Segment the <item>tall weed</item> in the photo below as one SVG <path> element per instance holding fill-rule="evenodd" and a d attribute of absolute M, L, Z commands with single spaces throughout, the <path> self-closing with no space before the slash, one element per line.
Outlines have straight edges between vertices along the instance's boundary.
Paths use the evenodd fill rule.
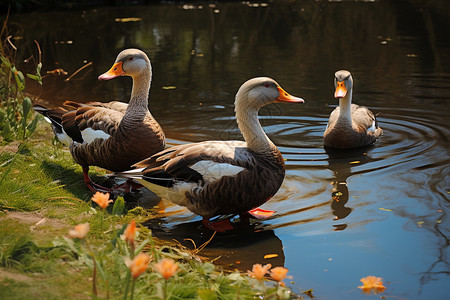
<path fill-rule="evenodd" d="M 11 41 L 11 35 L 8 35 L 6 20 L 1 31 L 0 64 L 0 143 L 7 143 L 16 140 L 25 140 L 35 131 L 38 119 L 36 117 L 32 109 L 32 99 L 24 93 L 25 87 L 25 76 L 16 66 L 14 61 L 17 49 Z M 42 87 L 42 80 L 41 71 L 42 65 L 39 54 L 39 61 L 36 66 L 36 70 L 35 74 L 26 74 L 28 78 L 37 81 Z M 36 41 L 39 53 L 40 53 L 39 45 Z"/>

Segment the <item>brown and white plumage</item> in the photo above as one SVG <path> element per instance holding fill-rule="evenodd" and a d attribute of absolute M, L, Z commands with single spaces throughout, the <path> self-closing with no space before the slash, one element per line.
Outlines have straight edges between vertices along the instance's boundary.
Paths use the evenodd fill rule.
<path fill-rule="evenodd" d="M 258 120 L 258 111 L 262 106 L 275 102 L 304 102 L 303 99 L 294 97 L 285 92 L 274 80 L 266 77 L 260 77 L 249 80 L 242 85 L 236 95 L 235 108 L 237 122 L 245 141 L 209 141 L 180 145 L 166 149 L 135 165 L 137 169 L 114 174 L 122 177 L 135 179 L 161 197 L 169 200 L 174 203 L 187 207 L 191 211 L 204 217 L 204 224 L 216 231 L 224 228 L 212 227 L 208 220 L 212 217 L 225 214 L 243 214 L 261 205 L 271 198 L 279 189 L 284 179 L 285 171 L 284 161 L 280 152 L 264 132 Z"/>
<path fill-rule="evenodd" d="M 340 149 L 353 148 L 368 146 L 374 143 L 383 131 L 379 126 L 375 116 L 368 108 L 352 104 L 353 79 L 349 71 L 343 70 L 335 72 L 335 92 L 334 96 L 339 99 L 339 106 L 330 115 L 327 127 L 324 133 L 324 145 L 328 147 Z"/>
<path fill-rule="evenodd" d="M 69 145 L 71 153 L 75 161 L 83 167 L 85 182 L 90 189 L 95 190 L 95 184 L 91 183 L 88 174 L 89 166 L 98 166 L 111 171 L 123 171 L 128 169 L 135 163 L 145 158 L 150 154 L 163 150 L 165 146 L 165 136 L 160 126 L 148 110 L 148 98 L 151 82 L 152 73 L 150 61 L 145 53 L 137 49 L 128 49 L 119 53 L 113 67 L 107 72 L 99 76 L 99 80 L 107 80 L 122 76 L 131 76 L 133 80 L 133 87 L 129 104 L 113 101 L 108 103 L 94 102 L 84 104 L 66 100 L 64 104 L 68 109 L 61 108 L 47 109 L 41 106 L 35 106 L 35 110 L 47 117 L 51 122 L 54 131 L 59 140 Z"/>

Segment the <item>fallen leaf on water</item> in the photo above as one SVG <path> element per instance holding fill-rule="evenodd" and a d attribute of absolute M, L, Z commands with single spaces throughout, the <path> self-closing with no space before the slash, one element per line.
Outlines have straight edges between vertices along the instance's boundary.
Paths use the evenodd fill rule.
<path fill-rule="evenodd" d="M 359 161 L 352 161 L 354 162 L 349 162 L 349 164 L 356 164 L 361 162 Z"/>
<path fill-rule="evenodd" d="M 164 90 L 169 90 L 176 89 L 176 87 L 174 86 L 165 86 L 161 88 Z"/>
<path fill-rule="evenodd" d="M 372 276 L 368 276 L 361 279 L 360 280 L 363 284 L 362 286 L 358 286 L 364 293 L 369 294 L 372 292 L 375 294 L 382 292 L 387 288 L 383 285 L 383 278 L 381 277 Z"/>
<path fill-rule="evenodd" d="M 417 223 L 419 227 L 423 227 L 422 226 L 424 223 L 424 221 L 418 221 Z"/>
<path fill-rule="evenodd" d="M 130 17 L 128 18 L 116 18 L 115 21 L 118 22 L 123 22 L 121 23 L 130 22 L 137 22 L 142 20 L 142 18 Z"/>
<path fill-rule="evenodd" d="M 380 210 L 387 211 L 394 211 L 392 209 L 380 208 L 379 207 Z"/>
<path fill-rule="evenodd" d="M 268 255 L 264 255 L 264 259 L 268 259 L 277 257 L 280 255 L 276 254 L 266 254 Z"/>

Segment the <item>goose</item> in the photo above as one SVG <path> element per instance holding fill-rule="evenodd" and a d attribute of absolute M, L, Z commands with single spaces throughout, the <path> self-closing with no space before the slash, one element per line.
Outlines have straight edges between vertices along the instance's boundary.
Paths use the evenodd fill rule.
<path fill-rule="evenodd" d="M 334 97 L 339 99 L 339 107 L 335 108 L 330 115 L 327 127 L 324 133 L 324 145 L 327 147 L 340 149 L 355 148 L 372 145 L 383 132 L 379 126 L 375 116 L 368 108 L 354 104 L 352 102 L 353 79 L 350 72 L 346 70 L 340 70 L 335 73 L 335 90 Z"/>
<path fill-rule="evenodd" d="M 121 76 L 131 76 L 133 80 L 131 98 L 128 104 L 116 101 L 106 103 L 92 102 L 86 104 L 70 101 L 63 102 L 69 109 L 61 107 L 51 109 L 35 104 L 34 109 L 46 117 L 47 121 L 51 122 L 53 131 L 59 140 L 69 146 L 70 151 L 74 159 L 82 167 L 85 185 L 92 191 L 107 192 L 111 190 L 92 182 L 89 176 L 89 166 L 97 166 L 114 172 L 128 170 L 132 165 L 165 148 L 165 136 L 161 127 L 148 110 L 148 98 L 152 75 L 151 63 L 147 55 L 139 49 L 126 49 L 119 53 L 111 69 L 97 78 L 101 80 L 109 80 Z"/>
<path fill-rule="evenodd" d="M 134 165 L 135 169 L 123 172 L 119 172 L 111 175 L 136 180 L 159 196 L 174 203 L 185 207 L 194 213 L 203 217 L 202 222 L 205 227 L 217 231 L 226 231 L 234 228 L 229 219 L 216 222 L 210 222 L 210 218 L 222 215 L 240 215 L 242 223 L 248 220 L 248 216 L 261 217 L 269 216 L 274 212 L 256 208 L 275 195 L 284 180 L 285 168 L 283 157 L 278 149 L 265 133 L 258 120 L 258 110 L 268 104 L 276 102 L 291 102 L 304 103 L 303 99 L 291 95 L 284 91 L 275 80 L 267 77 L 258 77 L 246 81 L 239 89 L 235 98 L 235 112 L 237 123 L 245 141 L 206 141 L 174 146 L 158 153 Z"/>

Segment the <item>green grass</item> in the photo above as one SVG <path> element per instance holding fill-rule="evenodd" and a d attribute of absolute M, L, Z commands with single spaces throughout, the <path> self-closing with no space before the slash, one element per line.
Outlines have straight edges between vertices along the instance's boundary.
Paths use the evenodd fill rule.
<path fill-rule="evenodd" d="M 84 186 L 81 168 L 74 163 L 69 152 L 60 145 L 52 142 L 52 133 L 48 124 L 39 121 L 38 127 L 32 138 L 22 143 L 14 142 L 0 148 L 0 293 L 2 299 L 90 299 L 95 298 L 93 288 L 94 269 L 93 256 L 96 262 L 97 299 L 123 299 L 129 273 L 123 257 L 133 256 L 128 245 L 119 237 L 131 219 L 142 222 L 153 216 L 153 212 L 137 207 L 120 214 L 121 208 L 115 207 L 119 214 L 113 214 L 113 206 L 104 211 L 91 202 L 92 193 Z M 208 262 L 203 262 L 189 250 L 165 243 L 150 236 L 150 230 L 141 227 L 139 239 L 142 244 L 142 250 L 152 256 L 151 264 L 165 257 L 173 258 L 179 266 L 180 271 L 166 282 L 161 276 L 150 268 L 136 280 L 134 288 L 134 299 L 162 299 L 166 288 L 166 299 L 260 299 L 264 289 L 265 299 L 282 299 L 299 298 L 290 293 L 289 289 L 278 286 L 270 282 L 262 285 L 241 272 L 228 273 Z M 91 226 L 86 240 L 67 239 L 68 232 L 74 225 L 87 222 Z M 104 180 L 104 170 L 91 168 L 91 175 L 96 182 Z"/>

